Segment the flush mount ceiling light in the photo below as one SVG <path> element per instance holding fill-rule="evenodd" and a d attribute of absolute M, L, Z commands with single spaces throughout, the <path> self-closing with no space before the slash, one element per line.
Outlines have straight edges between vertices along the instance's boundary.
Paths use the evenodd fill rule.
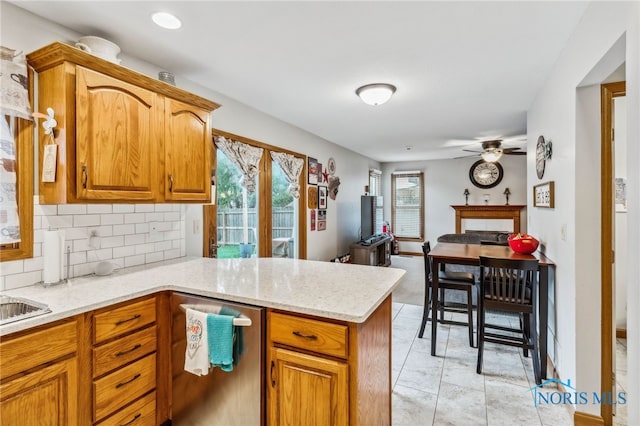
<path fill-rule="evenodd" d="M 383 104 L 389 100 L 396 90 L 396 87 L 390 84 L 382 83 L 377 83 L 375 84 L 370 84 L 359 87 L 356 91 L 356 93 L 362 100 L 364 102 L 369 105 L 376 106 Z"/>
<path fill-rule="evenodd" d="M 482 159 L 486 162 L 494 162 L 498 161 L 501 157 L 503 153 L 503 150 L 498 148 L 490 148 L 481 153 L 481 155 Z"/>
<path fill-rule="evenodd" d="M 168 29 L 179 29 L 182 25 L 181 21 L 175 16 L 167 12 L 157 12 L 152 15 L 152 19 L 154 23 L 163 28 Z"/>

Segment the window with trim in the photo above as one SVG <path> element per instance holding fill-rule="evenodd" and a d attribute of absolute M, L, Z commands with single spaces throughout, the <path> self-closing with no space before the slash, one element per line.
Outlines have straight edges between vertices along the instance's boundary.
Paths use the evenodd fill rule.
<path fill-rule="evenodd" d="M 215 150 L 217 199 L 216 232 L 218 257 L 240 257 L 241 253 L 232 248 L 248 238 L 248 242 L 254 244 L 252 257 L 273 257 L 306 258 L 306 190 L 306 156 L 244 137 L 219 130 L 213 129 L 214 138 L 218 136 L 263 150 L 259 163 L 259 172 L 256 178 L 256 191 L 247 195 L 247 213 L 238 207 L 243 207 L 242 190 L 239 181 L 241 174 L 219 149 Z M 293 197 L 289 190 L 291 186 L 280 163 L 273 158 L 272 153 L 289 155 L 301 160 L 303 165 L 297 181 L 299 198 Z M 250 230 L 249 236 L 243 236 L 242 214 L 246 214 Z"/>
<path fill-rule="evenodd" d="M 408 172 L 394 172 L 391 177 L 391 195 L 392 229 L 394 234 L 398 240 L 413 241 L 423 241 L 424 237 L 424 176 L 423 172 L 412 171 Z"/>
<path fill-rule="evenodd" d="M 11 224 L 11 216 L 17 213 L 5 209 L 5 202 L 0 210 L 0 222 L 4 243 L 0 244 L 0 261 L 6 261 L 31 258 L 33 254 L 33 122 L 19 118 L 2 116 L 0 119 L 5 120 L 7 135 L 3 134 L 1 163 L 2 161 L 1 179 L 3 183 L 3 197 L 9 197 L 7 205 L 14 205 L 13 209 L 17 211 L 18 220 Z M 6 244 L 5 240 L 13 240 Z M 14 143 L 10 143 L 12 139 Z"/>
<path fill-rule="evenodd" d="M 369 194 L 378 197 L 376 205 L 375 220 L 376 220 L 375 227 L 375 233 L 379 234 L 382 233 L 384 219 L 384 215 L 382 197 L 381 179 L 382 173 L 380 170 L 374 169 L 369 169 Z"/>

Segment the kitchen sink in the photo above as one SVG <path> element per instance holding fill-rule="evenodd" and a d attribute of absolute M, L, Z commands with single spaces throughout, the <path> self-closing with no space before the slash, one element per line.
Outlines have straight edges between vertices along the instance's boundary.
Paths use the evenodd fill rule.
<path fill-rule="evenodd" d="M 51 312 L 51 310 L 45 305 L 28 299 L 5 296 L 0 296 L 0 325 L 40 315 Z"/>

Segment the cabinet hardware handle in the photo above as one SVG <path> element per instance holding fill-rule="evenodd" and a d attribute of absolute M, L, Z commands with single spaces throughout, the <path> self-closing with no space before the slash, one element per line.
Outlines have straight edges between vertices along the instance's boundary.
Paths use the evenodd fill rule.
<path fill-rule="evenodd" d="M 130 425 L 136 421 L 137 419 L 141 417 L 141 413 L 137 413 L 133 418 L 133 419 L 126 423 L 119 425 L 122 426 L 126 426 Z"/>
<path fill-rule="evenodd" d="M 124 323 L 138 319 L 141 317 L 141 314 L 137 314 L 132 317 L 131 318 L 117 321 L 115 324 L 117 326 L 124 324 Z"/>
<path fill-rule="evenodd" d="M 126 385 L 132 382 L 140 377 L 141 375 L 142 374 L 138 373 L 129 380 L 124 382 L 118 383 L 115 387 L 116 389 Z"/>
<path fill-rule="evenodd" d="M 127 350 L 118 352 L 115 356 L 118 357 L 125 355 L 138 349 L 142 346 L 141 344 L 137 344 L 131 348 Z"/>
<path fill-rule="evenodd" d="M 83 164 L 82 169 L 82 185 L 85 190 L 87 188 L 88 174 L 87 166 Z"/>
<path fill-rule="evenodd" d="M 168 177 L 169 181 L 169 192 L 173 192 L 174 179 L 171 173 Z"/>
<path fill-rule="evenodd" d="M 315 335 L 306 335 L 298 331 L 294 331 L 291 333 L 295 335 L 295 336 L 310 340 L 316 340 L 319 338 Z"/>
<path fill-rule="evenodd" d="M 275 363 L 272 359 L 271 363 L 270 372 L 271 382 L 271 386 L 275 388 L 276 382 L 274 378 L 274 373 Z"/>

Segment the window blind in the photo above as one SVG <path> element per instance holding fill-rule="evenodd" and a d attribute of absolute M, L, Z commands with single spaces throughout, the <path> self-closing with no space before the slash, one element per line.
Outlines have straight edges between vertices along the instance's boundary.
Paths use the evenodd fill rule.
<path fill-rule="evenodd" d="M 392 174 L 392 229 L 397 238 L 423 240 L 424 197 L 423 178 L 423 172 L 404 172 Z"/>

